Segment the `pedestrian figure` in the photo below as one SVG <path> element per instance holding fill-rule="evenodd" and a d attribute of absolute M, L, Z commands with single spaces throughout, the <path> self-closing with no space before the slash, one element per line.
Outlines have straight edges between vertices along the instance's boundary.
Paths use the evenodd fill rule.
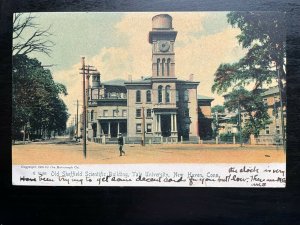
<path fill-rule="evenodd" d="M 120 155 L 121 157 L 123 153 L 125 156 L 125 151 L 123 149 L 124 141 L 123 143 L 123 138 L 122 134 L 119 134 L 118 142 L 119 146 Z"/>

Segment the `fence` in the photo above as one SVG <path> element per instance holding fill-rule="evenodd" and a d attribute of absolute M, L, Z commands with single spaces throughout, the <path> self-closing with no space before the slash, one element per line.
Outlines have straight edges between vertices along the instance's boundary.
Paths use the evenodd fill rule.
<path fill-rule="evenodd" d="M 170 144 L 174 143 L 193 144 L 198 144 L 199 142 L 199 137 L 190 137 L 189 140 L 178 140 L 178 138 L 176 137 L 145 137 L 145 144 Z M 101 144 L 116 144 L 118 143 L 118 139 L 116 137 L 112 138 L 104 137 L 95 137 L 92 139 L 87 139 L 90 141 Z M 142 142 L 142 138 L 140 137 L 124 137 L 124 144 L 141 144 Z"/>
<path fill-rule="evenodd" d="M 283 145 L 283 140 L 281 136 L 261 136 L 257 138 L 254 138 L 253 142 L 255 142 L 252 144 L 263 145 Z"/>

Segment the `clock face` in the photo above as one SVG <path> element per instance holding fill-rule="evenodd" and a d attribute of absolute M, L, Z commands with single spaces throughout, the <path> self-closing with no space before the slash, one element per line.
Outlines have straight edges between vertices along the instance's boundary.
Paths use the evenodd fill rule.
<path fill-rule="evenodd" d="M 167 41 L 160 41 L 159 44 L 159 50 L 163 52 L 164 52 L 168 51 L 170 47 L 170 43 Z"/>

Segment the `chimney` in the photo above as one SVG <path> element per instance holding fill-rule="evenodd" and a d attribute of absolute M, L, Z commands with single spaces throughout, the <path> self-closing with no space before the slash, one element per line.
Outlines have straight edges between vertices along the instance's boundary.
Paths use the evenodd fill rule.
<path fill-rule="evenodd" d="M 131 82 L 132 82 L 132 75 L 128 75 L 128 81 Z"/>
<path fill-rule="evenodd" d="M 194 75 L 195 74 L 190 74 L 189 80 L 192 81 L 193 81 Z"/>
<path fill-rule="evenodd" d="M 144 76 L 141 76 L 141 80 L 144 80 Z"/>

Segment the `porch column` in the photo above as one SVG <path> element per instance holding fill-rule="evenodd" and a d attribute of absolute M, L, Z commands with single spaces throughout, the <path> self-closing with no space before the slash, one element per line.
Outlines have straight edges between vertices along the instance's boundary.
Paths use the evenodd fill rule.
<path fill-rule="evenodd" d="M 157 116 L 158 115 L 154 114 L 154 125 L 153 123 L 154 132 L 157 132 Z"/>
<path fill-rule="evenodd" d="M 155 123 L 156 121 L 155 126 L 156 132 L 158 132 L 158 114 L 155 114 Z"/>
<path fill-rule="evenodd" d="M 174 119 L 175 119 L 174 123 L 175 127 L 174 131 L 177 132 L 177 114 L 174 114 Z"/>
<path fill-rule="evenodd" d="M 119 136 L 120 130 L 120 126 L 118 121 L 117 126 L 118 124 L 117 128 L 117 132 Z"/>
<path fill-rule="evenodd" d="M 171 132 L 175 131 L 174 130 L 174 116 L 175 115 L 171 114 Z"/>
<path fill-rule="evenodd" d="M 97 135 L 95 136 L 99 137 L 101 133 L 101 126 L 100 128 L 101 124 L 100 126 L 100 122 L 101 121 L 97 120 Z"/>
<path fill-rule="evenodd" d="M 158 131 L 161 132 L 161 116 L 159 113 L 158 118 Z"/>

